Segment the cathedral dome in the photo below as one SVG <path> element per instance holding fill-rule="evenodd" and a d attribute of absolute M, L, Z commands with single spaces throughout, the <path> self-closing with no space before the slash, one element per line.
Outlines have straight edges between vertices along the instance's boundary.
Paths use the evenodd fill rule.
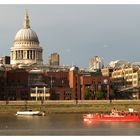
<path fill-rule="evenodd" d="M 14 41 L 33 41 L 39 43 L 39 41 L 36 33 L 30 28 L 22 28 L 24 29 L 20 29 L 16 34 Z"/>
<path fill-rule="evenodd" d="M 37 36 L 36 32 L 33 31 L 30 27 L 29 21 L 29 17 L 27 11 L 26 12 L 24 17 L 24 21 L 23 26 L 16 34 L 14 40 L 13 46 L 11 48 L 10 54 L 11 62 L 9 62 L 13 65 L 18 65 L 20 69 L 27 65 L 40 64 L 42 64 L 43 61 L 42 56 L 43 49 L 39 45 L 39 40 Z"/>
<path fill-rule="evenodd" d="M 23 28 L 19 30 L 16 34 L 14 41 L 16 42 L 17 41 L 33 41 L 39 43 L 39 41 L 36 33 L 30 28 L 29 19 L 27 12 L 27 10 L 24 18 L 24 21 Z"/>

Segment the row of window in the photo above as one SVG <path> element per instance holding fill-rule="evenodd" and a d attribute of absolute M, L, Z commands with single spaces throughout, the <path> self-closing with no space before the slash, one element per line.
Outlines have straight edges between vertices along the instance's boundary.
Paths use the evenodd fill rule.
<path fill-rule="evenodd" d="M 27 44 L 38 45 L 38 43 L 36 42 L 15 42 L 15 44 Z"/>

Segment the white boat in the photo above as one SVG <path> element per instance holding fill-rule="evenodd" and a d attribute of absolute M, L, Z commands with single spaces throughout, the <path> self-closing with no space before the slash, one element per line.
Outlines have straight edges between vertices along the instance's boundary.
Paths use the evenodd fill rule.
<path fill-rule="evenodd" d="M 43 111 L 34 111 L 31 110 L 27 111 L 17 111 L 16 115 L 29 116 L 37 115 L 38 116 L 45 116 L 45 112 Z"/>

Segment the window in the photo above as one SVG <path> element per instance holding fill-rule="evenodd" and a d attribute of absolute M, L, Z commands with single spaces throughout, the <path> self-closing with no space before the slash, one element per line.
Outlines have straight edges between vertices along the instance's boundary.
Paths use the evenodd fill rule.
<path fill-rule="evenodd" d="M 134 74 L 133 78 L 137 78 L 136 74 L 135 76 Z"/>
<path fill-rule="evenodd" d="M 137 84 L 137 81 L 133 81 L 133 84 Z"/>

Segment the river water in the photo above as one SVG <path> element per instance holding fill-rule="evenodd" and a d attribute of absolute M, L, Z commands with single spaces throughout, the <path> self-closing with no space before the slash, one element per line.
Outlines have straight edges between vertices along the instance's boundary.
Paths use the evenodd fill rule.
<path fill-rule="evenodd" d="M 20 117 L 13 114 L 1 114 L 0 117 L 0 135 L 3 136 L 54 136 L 84 136 L 82 135 L 89 136 L 139 136 L 140 134 L 140 122 L 110 122 L 90 123 L 92 122 L 87 123 L 83 122 L 82 115 L 83 114 L 48 114 L 45 116 L 36 116 Z"/>

